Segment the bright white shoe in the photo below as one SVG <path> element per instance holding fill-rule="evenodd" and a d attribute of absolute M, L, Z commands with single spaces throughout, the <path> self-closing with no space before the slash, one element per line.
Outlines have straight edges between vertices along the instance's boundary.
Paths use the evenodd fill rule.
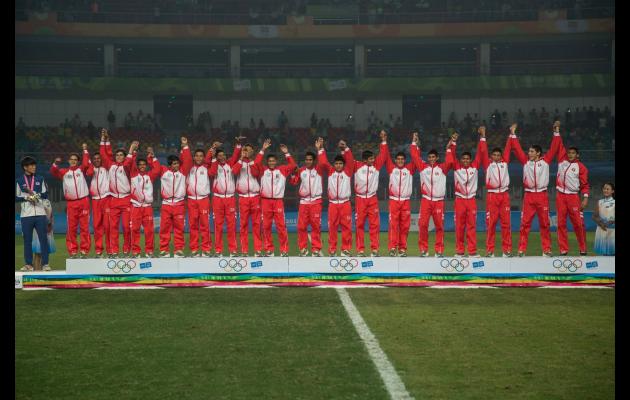
<path fill-rule="evenodd" d="M 51 267 L 47 264 L 45 265 L 43 265 L 42 268 L 43 271 L 51 271 Z"/>
<path fill-rule="evenodd" d="M 33 271 L 34 269 L 34 267 L 30 265 L 26 264 L 28 265 L 25 265 L 19 270 L 27 272 L 29 271 Z"/>

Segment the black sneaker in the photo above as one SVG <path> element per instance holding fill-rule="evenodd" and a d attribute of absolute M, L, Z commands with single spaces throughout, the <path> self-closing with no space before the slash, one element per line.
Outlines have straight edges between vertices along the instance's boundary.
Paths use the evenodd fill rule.
<path fill-rule="evenodd" d="M 558 255 L 563 256 L 567 256 L 568 254 L 568 252 L 560 252 L 560 254 Z"/>
<path fill-rule="evenodd" d="M 580 256 L 587 256 L 587 252 L 580 252 Z"/>

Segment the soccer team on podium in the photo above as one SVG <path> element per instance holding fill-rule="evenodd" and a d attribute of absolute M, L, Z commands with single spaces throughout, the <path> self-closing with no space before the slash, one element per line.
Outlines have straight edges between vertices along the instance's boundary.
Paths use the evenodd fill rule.
<path fill-rule="evenodd" d="M 237 138 L 233 154 L 229 159 L 218 141 L 209 150 L 197 149 L 192 154 L 186 138 L 182 136 L 180 154 L 167 156 L 167 166 L 161 165 L 149 146 L 144 158 L 138 154 L 138 141 L 132 142 L 128 152 L 122 149 L 112 150 L 107 130 L 102 130 L 99 152 L 90 156 L 87 145 L 83 145 L 82 161 L 74 152 L 69 158 L 69 168 L 59 168 L 61 159 L 57 157 L 51 168 L 52 175 L 62 180 L 67 207 L 68 223 L 66 242 L 70 257 L 86 258 L 90 250 L 89 217 L 91 203 L 96 257 L 116 257 L 119 252 L 119 229 L 122 220 L 123 237 L 122 256 L 141 257 L 141 225 L 145 234 L 144 257 L 153 257 L 153 182 L 159 178 L 161 190 L 159 257 L 170 257 L 171 232 L 174 237 L 174 257 L 184 257 L 184 224 L 187 210 L 190 231 L 189 246 L 193 257 L 221 256 L 223 247 L 223 226 L 227 224 L 227 243 L 230 256 L 239 255 L 236 233 L 236 213 L 240 214 L 240 255 L 248 255 L 249 223 L 251 219 L 255 256 L 273 256 L 272 223 L 276 224 L 281 256 L 288 256 L 289 249 L 283 202 L 286 184 L 299 185 L 298 244 L 300 256 L 308 256 L 308 226 L 310 226 L 311 256 L 322 256 L 321 226 L 323 181 L 327 179 L 328 197 L 329 255 L 337 255 L 337 233 L 341 229 L 341 255 L 350 256 L 352 247 L 351 179 L 354 179 L 357 256 L 379 256 L 379 205 L 377 195 L 380 171 L 384 166 L 389 176 L 389 218 L 388 247 L 390 256 L 406 257 L 411 215 L 412 180 L 416 172 L 420 173 L 421 191 L 418 244 L 421 257 L 428 257 L 428 219 L 433 218 L 436 233 L 435 256 L 444 256 L 444 203 L 447 173 L 453 168 L 455 180 L 455 196 L 456 256 L 478 256 L 476 244 L 476 195 L 479 169 L 484 167 L 487 193 L 486 212 L 487 235 L 485 256 L 495 256 L 495 226 L 500 220 L 503 257 L 512 257 L 508 163 L 512 150 L 523 167 L 524 194 L 518 248 L 519 257 L 526 252 L 529 232 L 534 215 L 538 215 L 544 256 L 551 256 L 549 205 L 547 192 L 550 164 L 555 157 L 558 163 L 557 187 L 558 240 L 561 256 L 568 253 L 567 214 L 574 228 L 581 255 L 586 255 L 586 240 L 582 209 L 586 208 L 589 192 L 588 171 L 580 161 L 578 149 L 572 147 L 565 149 L 560 134 L 560 123 L 555 121 L 549 152 L 543 154 L 540 145 L 532 145 L 525 154 L 515 133 L 517 125 L 513 123 L 504 149 L 495 148 L 488 154 L 484 126 L 478 128 L 480 137 L 475 157 L 466 151 L 456 156 L 457 133 L 452 136 L 446 148 L 445 161 L 440 163 L 437 150 L 430 150 L 426 161 L 422 159 L 418 134 L 413 132 L 409 162 L 404 152 L 398 152 L 392 160 L 387 143 L 387 133 L 381 130 L 379 154 L 364 150 L 361 161 L 355 160 L 351 150 L 343 139 L 338 144 L 341 154 L 336 155 L 330 165 L 321 137 L 314 143 L 318 153 L 306 152 L 304 165 L 300 168 L 284 144 L 279 147 L 288 163 L 279 166 L 277 155 L 264 153 L 271 145 L 271 139 L 265 140 L 259 152 L 255 153 L 251 144 L 241 144 L 242 137 Z M 365 252 L 364 227 L 366 218 L 369 226 L 370 252 Z M 209 226 L 210 212 L 214 222 L 214 248 Z M 80 227 L 80 248 L 75 238 Z"/>

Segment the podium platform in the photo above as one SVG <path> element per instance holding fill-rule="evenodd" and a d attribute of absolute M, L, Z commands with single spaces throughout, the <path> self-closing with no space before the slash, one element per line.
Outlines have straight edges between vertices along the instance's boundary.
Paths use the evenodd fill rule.
<path fill-rule="evenodd" d="M 615 287 L 615 257 L 528 257 L 516 258 L 400 257 L 215 257 L 211 258 L 124 258 L 102 259 L 67 259 L 65 271 L 33 272 L 15 272 L 15 289 L 108 288 L 224 287 L 327 286 L 342 286 L 359 287 L 363 286 L 386 287 L 394 286 L 481 287 Z"/>

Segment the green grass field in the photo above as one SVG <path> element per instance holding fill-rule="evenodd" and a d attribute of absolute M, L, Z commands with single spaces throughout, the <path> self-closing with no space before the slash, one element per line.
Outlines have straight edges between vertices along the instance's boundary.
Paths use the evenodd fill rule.
<path fill-rule="evenodd" d="M 90 290 L 16 291 L 15 346 L 15 399 L 388 399 L 388 394 L 376 369 L 344 309 L 335 289 L 280 288 L 266 289 L 185 289 L 149 290 Z M 417 399 L 614 399 L 615 381 L 614 290 L 564 290 L 521 288 L 477 290 L 388 288 L 384 289 L 348 289 L 349 294 L 411 395 Z"/>
<path fill-rule="evenodd" d="M 65 261 L 68 256 L 65 241 L 65 234 L 55 234 L 55 240 L 57 252 L 50 256 L 50 265 L 52 269 L 65 270 Z M 540 233 L 532 232 L 529 239 L 527 255 L 534 256 L 542 256 L 542 248 L 540 242 Z M 15 257 L 16 271 L 24 265 L 23 246 L 23 239 L 22 235 L 16 235 Z M 418 232 L 410 232 L 408 239 L 408 256 L 419 256 L 418 243 Z M 445 255 L 453 255 L 455 251 L 455 237 L 454 232 L 445 232 Z M 297 233 L 289 233 L 289 256 L 298 256 L 297 241 Z M 573 232 L 569 232 L 569 254 L 577 256 L 579 253 L 575 236 Z M 388 237 L 386 232 L 380 232 L 380 256 L 387 256 L 387 244 Z M 478 233 L 477 237 L 478 253 L 485 255 L 485 243 L 486 237 L 485 233 Z M 593 248 L 594 232 L 587 232 L 587 247 L 591 252 Z M 552 231 L 552 251 L 558 255 L 557 234 Z M 513 252 L 516 253 L 518 244 L 519 233 L 515 231 L 512 235 Z M 436 234 L 429 232 L 429 253 L 433 255 L 433 248 Z M 500 234 L 496 234 L 495 254 L 500 255 L 501 247 L 501 241 Z M 328 233 L 323 231 L 322 238 L 325 253 L 327 251 Z M 159 237 L 156 233 L 154 242 L 156 250 L 159 249 Z M 279 255 L 279 247 L 275 233 L 274 240 L 276 248 L 276 255 Z M 224 235 L 224 254 L 228 254 L 227 243 Z M 366 234 L 366 248 L 369 249 L 369 235 Z M 253 241 L 250 239 L 250 254 L 253 254 Z M 144 248 L 144 236 L 141 240 L 141 248 Z M 91 255 L 94 255 L 94 243 L 92 243 Z M 188 244 L 188 234 L 184 234 L 187 246 Z M 353 235 L 353 250 L 354 252 L 355 239 Z M 119 247 L 122 251 L 122 237 Z M 184 250 L 187 255 L 190 251 Z M 339 235 L 338 244 L 341 239 Z"/>

